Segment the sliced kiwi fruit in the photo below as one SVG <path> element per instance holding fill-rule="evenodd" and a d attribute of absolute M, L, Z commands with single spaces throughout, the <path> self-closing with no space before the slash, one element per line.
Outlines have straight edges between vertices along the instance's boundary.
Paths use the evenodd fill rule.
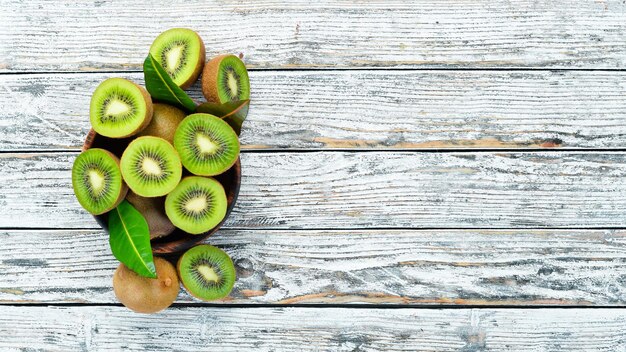
<path fill-rule="evenodd" d="M 189 29 L 181 28 L 174 28 L 161 33 L 155 40 L 150 48 L 150 53 L 161 65 L 172 79 L 176 85 L 184 89 L 192 85 L 197 79 L 203 67 L 205 59 L 205 47 L 203 41 L 197 33 Z"/>
<path fill-rule="evenodd" d="M 239 140 L 237 135 L 230 125 L 219 118 L 209 114 L 198 113 L 190 115 L 183 120 L 179 125 L 175 133 L 174 140 L 174 146 L 181 156 L 181 160 L 186 169 L 195 175 L 210 176 L 221 174 L 230 168 L 237 160 L 240 150 Z"/>
<path fill-rule="evenodd" d="M 154 261 L 158 278 L 153 279 L 140 276 L 123 264 L 120 264 L 113 275 L 113 286 L 114 292 L 117 298 L 123 305 L 132 310 L 139 313 L 156 313 L 170 306 L 176 298 L 180 289 L 179 281 L 176 270 L 172 264 L 166 260 L 155 256 Z"/>
<path fill-rule="evenodd" d="M 250 86 L 248 74 L 245 65 L 237 56 L 231 55 L 220 55 L 207 62 L 203 70 L 202 83 L 202 90 L 207 101 L 221 104 L 232 101 L 245 100 L 250 98 Z"/>
<path fill-rule="evenodd" d="M 184 177 L 180 183 L 172 192 L 167 195 L 165 203 L 165 210 L 168 217 L 175 226 L 188 233 L 196 235 L 210 230 L 216 226 L 224 219 L 227 209 L 227 198 L 223 186 L 216 180 L 212 178 L 193 176 Z"/>
<path fill-rule="evenodd" d="M 150 198 L 142 197 L 131 191 L 129 191 L 126 198 L 144 217 L 148 224 L 151 239 L 163 237 L 172 233 L 175 229 L 175 227 L 165 214 L 165 197 L 152 197 Z"/>
<path fill-rule="evenodd" d="M 182 255 L 178 262 L 177 267 L 180 279 L 187 291 L 196 298 L 206 301 L 216 300 L 228 296 L 232 289 L 236 278 L 236 271 L 233 263 L 230 257 L 223 251 L 216 247 L 208 245 L 199 245 L 190 249 Z"/>
<path fill-rule="evenodd" d="M 107 212 L 115 208 L 125 197 L 128 189 L 123 180 L 120 168 L 120 161 L 116 156 L 106 150 L 97 148 L 92 148 L 80 154 L 74 162 L 72 170 L 72 185 L 77 198 L 82 207 L 92 214 L 97 215 Z"/>
<path fill-rule="evenodd" d="M 178 154 L 172 145 L 163 138 L 147 136 L 137 138 L 130 143 L 123 153 L 120 164 L 122 175 L 128 186 L 135 193 L 144 197 L 157 197 L 166 195 L 174 189 L 180 180 L 182 175 L 182 165 Z"/>
<path fill-rule="evenodd" d="M 162 138 L 173 144 L 174 134 L 181 121 L 185 118 L 186 114 L 181 110 L 175 107 L 166 104 L 156 103 L 153 106 L 153 114 L 151 122 L 147 127 L 137 134 L 139 136 L 153 136 Z"/>
<path fill-rule="evenodd" d="M 124 138 L 135 134 L 143 129 L 150 123 L 153 113 L 153 109 L 152 100 L 148 92 L 142 87 L 132 82 L 122 78 L 111 78 L 102 82 L 96 89 L 93 94 L 90 105 L 90 119 L 92 127 L 98 134 L 112 138 Z"/>

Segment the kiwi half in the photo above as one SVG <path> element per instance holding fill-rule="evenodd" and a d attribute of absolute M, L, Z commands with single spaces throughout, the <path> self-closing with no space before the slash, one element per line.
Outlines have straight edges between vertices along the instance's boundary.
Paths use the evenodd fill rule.
<path fill-rule="evenodd" d="M 126 198 L 144 217 L 148 224 L 150 235 L 150 239 L 160 238 L 171 234 L 175 229 L 175 227 L 165 214 L 164 202 L 165 204 L 165 197 L 156 197 L 148 198 L 140 196 L 131 191 L 129 191 Z"/>
<path fill-rule="evenodd" d="M 179 153 L 183 164 L 190 172 L 197 175 L 208 176 L 218 175 L 229 169 L 236 161 L 240 151 L 240 145 L 237 135 L 230 125 L 219 118 L 209 114 L 198 113 L 190 115 L 183 120 L 179 125 L 174 136 L 174 146 Z"/>
<path fill-rule="evenodd" d="M 132 82 L 122 78 L 111 78 L 102 82 L 96 89 L 93 94 L 90 105 L 90 121 L 93 128 L 97 133 L 110 138 L 124 138 L 132 135 L 140 131 L 150 123 L 153 114 L 152 99 L 146 90 L 138 85 Z"/>
<path fill-rule="evenodd" d="M 186 115 L 182 110 L 166 104 L 156 103 L 153 106 L 153 114 L 151 122 L 147 127 L 137 134 L 139 136 L 153 136 L 162 138 L 173 144 L 174 134 L 180 122 L 184 119 Z"/>
<path fill-rule="evenodd" d="M 207 62 L 203 70 L 202 83 L 202 90 L 207 101 L 221 104 L 232 101 L 245 100 L 250 98 L 250 84 L 247 70 L 244 63 L 236 56 L 232 55 L 220 55 Z"/>
<path fill-rule="evenodd" d="M 180 183 L 172 192 L 167 195 L 165 202 L 165 210 L 168 217 L 175 226 L 190 234 L 200 234 L 210 230 L 219 224 L 225 217 L 227 210 L 227 198 L 223 187 L 216 179 L 194 176 L 189 176 L 184 178 Z"/>
<path fill-rule="evenodd" d="M 182 166 L 178 154 L 171 144 L 164 139 L 158 137 L 144 136 L 136 139 L 131 142 L 123 153 L 120 164 L 123 178 L 132 191 L 141 196 L 146 197 L 157 197 L 165 195 L 174 189 L 180 180 L 182 175 Z"/>
<path fill-rule="evenodd" d="M 174 28 L 161 33 L 155 40 L 150 48 L 150 53 L 161 65 L 172 79 L 176 85 L 184 89 L 192 85 L 197 79 L 203 67 L 205 59 L 205 47 L 203 41 L 197 33 L 189 29 L 181 28 Z"/>
<path fill-rule="evenodd" d="M 123 264 L 120 264 L 113 275 L 113 286 L 114 292 L 117 298 L 123 305 L 132 310 L 139 313 L 154 313 L 162 310 L 170 306 L 176 298 L 180 290 L 180 285 L 176 270 L 172 264 L 166 260 L 155 256 L 154 261 L 158 278 L 153 279 L 140 276 L 131 270 Z"/>
<path fill-rule="evenodd" d="M 103 149 L 96 148 L 92 148 L 80 154 L 74 162 L 72 170 L 72 185 L 77 198 L 82 207 L 92 214 L 97 215 L 107 212 L 115 208 L 125 197 L 128 189 L 122 178 L 119 159 L 111 153 Z"/>
<path fill-rule="evenodd" d="M 199 245 L 192 248 L 182 255 L 178 262 L 177 267 L 180 279 L 188 292 L 195 297 L 205 301 L 209 301 L 223 298 L 229 295 L 234 285 L 236 277 L 236 271 L 233 263 L 230 257 L 223 251 L 216 247 L 208 245 Z"/>

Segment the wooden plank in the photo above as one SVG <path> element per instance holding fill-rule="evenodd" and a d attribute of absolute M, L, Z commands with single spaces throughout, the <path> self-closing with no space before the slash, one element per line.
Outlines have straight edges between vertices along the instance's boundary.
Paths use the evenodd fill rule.
<path fill-rule="evenodd" d="M 552 230 L 322 230 L 223 230 L 206 241 L 225 250 L 232 256 L 238 272 L 238 280 L 229 298 L 219 303 L 265 304 L 342 303 L 482 305 L 626 305 L 626 231 Z M 110 252 L 107 235 L 101 230 L 14 230 L 0 232 L 0 303 L 117 303 L 112 291 L 111 277 L 118 263 Z M 198 302 L 181 289 L 178 302 Z"/>
<path fill-rule="evenodd" d="M 626 142 L 626 72 L 594 72 L 412 71 L 317 71 L 313 72 L 251 72 L 253 105 L 242 135 L 242 146 L 247 149 L 309 149 L 314 148 L 381 149 L 508 148 L 623 148 Z M 56 74 L 52 75 L 0 75 L 0 151 L 60 149 L 78 150 L 89 128 L 88 111 L 90 96 L 99 82 L 115 74 Z M 142 84 L 144 75 L 136 73 L 123 75 Z M 190 94 L 199 99 L 201 95 L 197 86 Z"/>
<path fill-rule="evenodd" d="M 385 153 L 314 152 L 310 153 L 279 152 L 275 153 L 242 153 L 242 185 L 237 205 L 226 223 L 227 227 L 294 229 L 307 228 L 484 228 L 623 227 L 626 208 L 626 152 L 589 153 L 567 152 L 516 153 Z M 72 192 L 70 170 L 76 153 L 32 153 L 24 154 L 0 153 L 0 228 L 95 228 L 97 223 L 79 206 Z"/>
<path fill-rule="evenodd" d="M 591 309 L 555 309 L 535 310 L 513 309 L 462 309 L 446 310 L 314 308 L 259 308 L 255 309 L 185 308 L 171 309 L 156 316 L 135 314 L 119 307 L 6 307 L 0 307 L 0 347 L 4 350 L 31 350 L 51 351 L 64 350 L 89 351 L 116 350 L 169 351 L 173 348 L 178 351 L 218 350 L 223 351 L 253 350 L 258 351 L 482 351 L 623 351 L 626 347 L 626 333 L 623 327 L 626 322 L 625 310 Z"/>
<path fill-rule="evenodd" d="M 188 1 L 175 4 L 165 0 L 153 0 L 150 6 L 131 0 L 111 2 L 98 1 L 90 2 L 33 0 L 29 1 L 5 1 L 4 11 L 0 15 L 0 68 L 3 72 L 134 70 L 139 70 L 151 43 L 161 31 L 171 27 L 190 27 L 196 29 L 205 40 L 209 57 L 225 52 L 242 53 L 247 64 L 252 68 L 385 67 L 544 67 L 626 68 L 626 23 L 624 19 L 625 3 L 620 0 L 589 1 L 577 2 L 558 0 L 549 2 L 493 0 L 462 1 L 458 0 L 416 1 L 409 3 L 399 0 L 355 1 L 289 1 L 261 0 L 245 4 L 238 1 Z"/>

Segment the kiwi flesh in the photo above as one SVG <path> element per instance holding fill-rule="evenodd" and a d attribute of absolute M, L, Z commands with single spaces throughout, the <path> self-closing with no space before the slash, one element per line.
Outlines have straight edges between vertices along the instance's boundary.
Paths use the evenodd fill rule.
<path fill-rule="evenodd" d="M 216 180 L 212 178 L 195 176 L 189 176 L 182 179 L 180 183 L 172 192 L 167 195 L 165 202 L 165 209 L 167 216 L 175 226 L 188 233 L 196 235 L 209 231 L 219 224 L 224 218 L 226 214 L 228 204 L 226 194 L 222 185 Z"/>
<path fill-rule="evenodd" d="M 154 259 L 157 274 L 157 278 L 153 279 L 140 276 L 123 264 L 120 264 L 113 275 L 113 286 L 114 292 L 118 300 L 126 307 L 136 312 L 149 314 L 158 312 L 170 306 L 174 301 L 178 295 L 180 287 L 177 271 L 171 263 L 164 259 L 156 257 Z"/>
<path fill-rule="evenodd" d="M 131 136 L 142 130 L 150 123 L 153 113 L 153 109 L 152 100 L 148 92 L 142 87 L 128 80 L 121 78 L 111 78 L 104 81 L 97 87 L 92 96 L 90 104 L 90 121 L 93 128 L 98 134 L 111 138 L 123 138 Z"/>
<path fill-rule="evenodd" d="M 237 160 L 240 150 L 240 146 L 237 134 L 228 123 L 217 117 L 209 114 L 198 113 L 187 116 L 179 125 L 175 133 L 174 140 L 174 146 L 180 155 L 182 163 L 188 171 L 196 175 L 207 176 L 212 176 L 220 174 L 229 169 Z"/>
<path fill-rule="evenodd" d="M 150 239 L 160 238 L 171 234 L 175 229 L 175 227 L 165 214 L 165 197 L 156 197 L 148 198 L 139 196 L 130 190 L 125 198 L 144 216 L 148 224 L 150 235 Z"/>
<path fill-rule="evenodd" d="M 137 136 L 153 136 L 163 138 L 172 144 L 176 129 L 180 123 L 186 116 L 185 112 L 175 107 L 166 104 L 156 103 L 153 106 L 153 114 L 151 122 L 147 127 L 137 134 Z"/>
<path fill-rule="evenodd" d="M 202 70 L 205 60 L 205 47 L 203 42 L 199 35 L 192 30 L 183 28 L 174 28 L 161 33 L 155 40 L 151 46 L 150 53 L 161 65 L 172 79 L 176 85 L 184 89 L 189 87 L 196 81 Z"/>
<path fill-rule="evenodd" d="M 236 277 L 236 271 L 233 263 L 230 257 L 223 251 L 216 247 L 208 245 L 199 245 L 192 248 L 182 255 L 177 264 L 178 273 L 181 281 L 186 290 L 193 296 L 204 301 L 209 301 L 223 298 L 229 295 L 234 285 Z"/>
<path fill-rule="evenodd" d="M 123 153 L 120 164 L 122 175 L 129 188 L 135 193 L 144 197 L 157 197 L 166 195 L 176 187 L 182 176 L 182 167 L 179 155 L 171 144 L 162 138 L 150 136 L 144 136 L 137 138 L 130 143 Z"/>
<path fill-rule="evenodd" d="M 72 170 L 72 185 L 77 198 L 82 207 L 92 214 L 97 215 L 105 213 L 115 208 L 125 197 L 128 189 L 122 178 L 119 158 L 106 150 L 98 148 L 91 148 L 81 153 L 74 162 Z"/>
<path fill-rule="evenodd" d="M 202 91 L 207 101 L 222 104 L 227 102 L 250 99 L 250 84 L 247 70 L 244 63 L 236 56 L 232 55 L 220 55 L 207 62 L 204 68 L 202 78 Z"/>

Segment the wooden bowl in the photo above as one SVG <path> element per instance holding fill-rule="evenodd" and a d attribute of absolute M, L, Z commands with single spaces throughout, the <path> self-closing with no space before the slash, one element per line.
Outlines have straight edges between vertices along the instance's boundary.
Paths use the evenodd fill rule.
<path fill-rule="evenodd" d="M 214 177 L 223 185 L 226 192 L 228 204 L 227 212 L 225 218 L 214 228 L 204 233 L 197 235 L 193 235 L 177 229 L 170 235 L 151 240 L 153 253 L 163 255 L 174 254 L 182 252 L 201 242 L 218 230 L 229 216 L 235 204 L 239 193 L 241 181 L 241 168 L 240 159 L 238 158 L 237 162 L 228 170 L 222 174 Z M 127 146 L 133 138 L 123 139 L 113 139 L 98 135 L 92 128 L 86 139 L 82 149 L 84 151 L 90 148 L 102 148 L 110 151 L 114 154 L 120 157 Z M 97 222 L 108 232 L 108 214 L 94 215 Z M 182 176 L 186 175 L 185 169 Z"/>

